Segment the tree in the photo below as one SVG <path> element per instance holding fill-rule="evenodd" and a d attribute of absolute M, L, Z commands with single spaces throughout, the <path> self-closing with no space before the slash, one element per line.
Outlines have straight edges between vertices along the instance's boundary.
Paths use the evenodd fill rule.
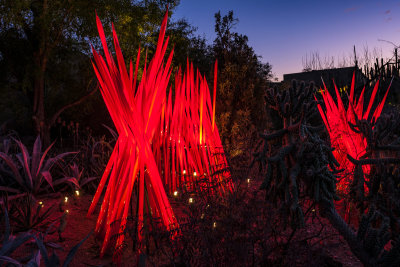
<path fill-rule="evenodd" d="M 0 56 L 1 66 L 8 68 L 1 75 L 2 87 L 18 91 L 28 99 L 35 133 L 41 135 L 43 141 L 47 146 L 50 141 L 50 129 L 59 115 L 65 110 L 82 102 L 85 98 L 94 93 L 96 85 L 90 77 L 90 61 L 88 60 L 90 49 L 88 42 L 98 46 L 97 33 L 95 23 L 95 9 L 106 24 L 113 20 L 120 33 L 121 45 L 128 57 L 135 55 L 139 44 L 152 42 L 151 35 L 159 26 L 167 5 L 172 9 L 180 3 L 176 0 L 131 1 L 127 0 L 118 1 L 106 0 L 102 1 L 88 0 L 0 0 Z M 60 98 L 60 91 L 68 95 L 71 88 L 80 95 L 75 101 Z M 55 98 L 64 105 L 47 102 Z M 89 88 L 88 92 L 82 97 L 82 88 Z"/>
<path fill-rule="evenodd" d="M 213 47 L 213 55 L 218 61 L 218 101 L 217 108 L 219 119 L 219 129 L 221 129 L 222 141 L 228 151 L 232 156 L 241 154 L 247 137 L 240 133 L 248 133 L 254 125 L 258 130 L 263 128 L 264 117 L 263 106 L 263 95 L 268 80 L 272 77 L 270 64 L 261 62 L 259 57 L 249 45 L 247 36 L 234 32 L 233 29 L 238 22 L 238 19 L 234 17 L 232 10 L 222 18 L 220 12 L 215 14 L 215 31 L 217 35 Z"/>

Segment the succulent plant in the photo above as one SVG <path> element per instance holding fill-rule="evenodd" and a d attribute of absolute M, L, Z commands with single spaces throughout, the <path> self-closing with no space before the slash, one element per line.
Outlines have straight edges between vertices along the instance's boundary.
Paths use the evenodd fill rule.
<path fill-rule="evenodd" d="M 46 267 L 54 267 L 61 266 L 60 259 L 54 251 L 51 255 L 46 247 L 44 240 L 47 233 L 47 231 L 44 235 L 40 234 L 36 235 L 31 233 L 31 231 L 21 233 L 17 236 L 11 235 L 11 229 L 9 221 L 8 213 L 7 209 L 4 208 L 5 229 L 2 238 L 2 242 L 0 248 L 0 264 L 7 263 L 13 266 L 40 266 L 41 259 L 43 258 Z M 23 264 L 21 260 L 19 260 L 12 258 L 12 253 L 21 246 L 25 243 L 34 239 L 38 249 L 34 252 L 26 265 Z M 88 239 L 92 232 L 89 233 L 89 234 L 70 250 L 62 266 L 64 267 L 68 267 L 80 246 Z"/>
<path fill-rule="evenodd" d="M 12 185 L 0 185 L 0 191 L 6 191 L 17 194 L 26 193 L 31 194 L 34 198 L 42 194 L 48 193 L 50 188 L 54 188 L 54 186 L 65 183 L 71 183 L 79 185 L 75 178 L 67 177 L 53 180 L 51 172 L 52 169 L 58 162 L 63 160 L 66 156 L 74 154 L 76 152 L 69 152 L 60 154 L 53 157 L 46 157 L 54 143 L 49 146 L 43 153 L 42 150 L 42 145 L 39 137 L 37 137 L 33 147 L 32 155 L 30 155 L 25 145 L 20 141 L 14 140 L 18 146 L 21 153 L 14 155 L 10 155 L 4 152 L 0 152 L 0 157 L 8 168 L 8 172 L 12 177 Z M 44 185 L 46 180 L 47 186 Z"/>

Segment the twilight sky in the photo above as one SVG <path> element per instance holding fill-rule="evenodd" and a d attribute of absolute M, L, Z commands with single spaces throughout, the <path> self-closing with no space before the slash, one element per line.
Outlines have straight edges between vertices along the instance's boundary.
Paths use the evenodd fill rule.
<path fill-rule="evenodd" d="M 300 72 L 303 68 L 302 59 L 314 52 L 318 52 L 321 58 L 335 56 L 335 65 L 338 60 L 352 55 L 353 45 L 355 46 L 359 57 L 366 46 L 372 51 L 375 47 L 385 57 L 391 57 L 394 45 L 378 40 L 379 39 L 388 40 L 400 46 L 400 0 L 360 0 L 350 1 L 338 0 L 334 1 L 318 0 L 218 0 L 181 0 L 181 4 L 175 9 L 174 19 L 185 18 L 194 26 L 198 28 L 197 34 L 204 35 L 211 44 L 215 37 L 214 28 L 215 21 L 214 15 L 219 9 L 224 16 L 230 10 L 234 10 L 234 15 L 240 20 L 234 31 L 249 36 L 249 43 L 254 49 L 257 55 L 262 56 L 261 61 L 272 63 L 272 71 L 280 81 L 284 73 Z"/>

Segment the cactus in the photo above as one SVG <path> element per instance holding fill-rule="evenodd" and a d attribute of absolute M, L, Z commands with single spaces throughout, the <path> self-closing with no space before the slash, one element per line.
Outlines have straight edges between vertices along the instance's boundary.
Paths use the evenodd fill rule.
<path fill-rule="evenodd" d="M 363 136 L 366 140 L 366 157 L 355 159 L 351 155 L 347 156 L 349 163 L 354 165 L 354 173 L 351 189 L 351 198 L 358 206 L 362 215 L 359 226 L 358 231 L 354 231 L 341 217 L 335 208 L 334 201 L 338 199 L 336 192 L 337 175 L 343 170 L 338 170 L 339 164 L 333 154 L 333 150 L 328 143 L 321 139 L 320 128 L 311 124 L 316 104 L 312 97 L 312 86 L 306 87 L 302 83 L 298 89 L 297 83 L 293 82 L 291 89 L 280 92 L 276 89 L 269 89 L 266 93 L 267 108 L 273 109 L 283 122 L 283 127 L 271 133 L 265 133 L 260 136 L 264 139 L 264 145 L 261 150 L 255 154 L 255 158 L 266 171 L 265 179 L 261 187 L 265 190 L 267 199 L 282 206 L 285 214 L 292 222 L 292 227 L 299 227 L 304 225 L 300 199 L 300 195 L 313 201 L 317 206 L 321 215 L 327 218 L 332 225 L 346 240 L 351 250 L 365 266 L 397 266 L 400 258 L 399 236 L 400 232 L 400 220 L 398 216 L 400 212 L 400 179 L 398 150 L 400 152 L 399 140 L 393 136 L 393 132 L 399 125 L 398 115 L 393 114 L 383 115 L 378 120 L 356 119 L 348 125 L 354 132 Z M 368 172 L 365 171 L 364 165 L 369 165 Z M 391 249 L 388 245 L 391 239 Z"/>
<path fill-rule="evenodd" d="M 299 87 L 295 80 L 290 89 L 281 92 L 276 88 L 267 90 L 265 98 L 268 108 L 275 110 L 283 122 L 283 128 L 271 133 L 267 133 L 260 135 L 264 140 L 263 150 L 255 154 L 256 158 L 262 165 L 266 165 L 266 176 L 260 189 L 264 189 L 269 200 L 281 202 L 285 210 L 284 214 L 291 219 L 292 227 L 304 226 L 304 220 L 299 198 L 300 188 L 304 188 L 317 203 L 323 201 L 333 205 L 333 199 L 338 199 L 336 192 L 336 176 L 338 163 L 332 155 L 332 149 L 317 134 L 322 128 L 311 123 L 316 114 L 316 104 L 313 98 L 313 83 L 307 88 L 303 82 Z M 282 147 L 276 150 L 272 142 Z"/>

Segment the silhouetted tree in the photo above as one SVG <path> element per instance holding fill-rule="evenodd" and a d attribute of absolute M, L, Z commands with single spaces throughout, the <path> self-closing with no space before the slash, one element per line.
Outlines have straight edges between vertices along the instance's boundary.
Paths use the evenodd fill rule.
<path fill-rule="evenodd" d="M 271 64 L 260 62 L 260 57 L 256 55 L 252 47 L 249 46 L 247 36 L 232 31 L 239 20 L 234 17 L 232 10 L 228 14 L 222 17 L 220 12 L 215 14 L 215 31 L 217 35 L 213 47 L 213 55 L 218 61 L 218 105 L 217 105 L 219 128 L 221 132 L 223 144 L 226 146 L 227 150 L 232 156 L 241 154 L 246 139 L 249 139 L 242 133 L 249 133 L 254 125 L 260 130 L 264 125 L 263 96 L 267 81 L 271 78 Z"/>
<path fill-rule="evenodd" d="M 82 102 L 82 95 L 93 93 L 96 86 L 92 79 L 93 75 L 89 61 L 90 41 L 96 46 L 98 42 L 95 21 L 95 9 L 99 14 L 104 24 L 108 24 L 113 20 L 120 35 L 121 44 L 127 57 L 131 57 L 135 54 L 140 43 L 148 44 L 154 41 L 152 33 L 157 31 L 167 5 L 172 9 L 180 2 L 176 0 L 150 1 L 115 1 L 75 0 L 71 1 L 63 0 L 0 0 L 0 59 L 3 71 L 0 80 L 7 89 L 18 91 L 29 100 L 30 114 L 33 120 L 34 131 L 41 136 L 46 145 L 50 142 L 50 128 L 61 113 L 66 109 Z M 65 99 L 66 95 L 70 96 L 70 91 L 77 92 L 77 100 Z"/>

